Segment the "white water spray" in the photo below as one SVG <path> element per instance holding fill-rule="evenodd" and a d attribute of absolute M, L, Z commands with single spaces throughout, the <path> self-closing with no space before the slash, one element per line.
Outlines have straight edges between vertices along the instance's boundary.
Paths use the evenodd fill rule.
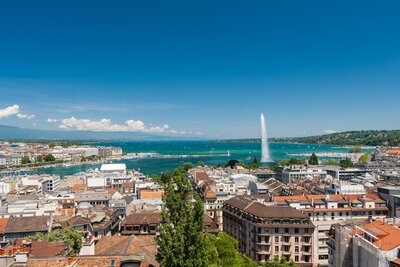
<path fill-rule="evenodd" d="M 261 141 L 262 151 L 261 162 L 272 162 L 272 160 L 269 152 L 269 148 L 267 136 L 267 131 L 266 127 L 265 120 L 263 113 L 261 113 L 261 118 L 260 116 L 261 122 L 261 132 L 262 136 Z"/>

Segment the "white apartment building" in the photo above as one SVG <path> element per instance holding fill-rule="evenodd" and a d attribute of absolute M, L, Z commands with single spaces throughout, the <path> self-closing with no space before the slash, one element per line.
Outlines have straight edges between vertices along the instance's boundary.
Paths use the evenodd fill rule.
<path fill-rule="evenodd" d="M 286 184 L 288 184 L 296 180 L 306 178 L 306 179 L 319 178 L 324 179 L 327 177 L 327 173 L 324 169 L 316 167 L 309 167 L 301 165 L 290 165 L 282 171 L 282 182 Z"/>

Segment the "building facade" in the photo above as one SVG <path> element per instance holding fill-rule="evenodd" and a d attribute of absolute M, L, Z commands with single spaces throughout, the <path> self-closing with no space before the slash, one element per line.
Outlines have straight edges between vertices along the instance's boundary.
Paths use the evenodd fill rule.
<path fill-rule="evenodd" d="M 226 201 L 223 208 L 223 217 L 224 231 L 239 241 L 239 250 L 256 261 L 260 263 L 273 259 L 274 257 L 285 258 L 303 266 L 312 266 L 313 253 L 312 246 L 315 227 L 307 215 L 291 207 L 268 206 L 259 202 L 250 196 L 238 196 Z"/>

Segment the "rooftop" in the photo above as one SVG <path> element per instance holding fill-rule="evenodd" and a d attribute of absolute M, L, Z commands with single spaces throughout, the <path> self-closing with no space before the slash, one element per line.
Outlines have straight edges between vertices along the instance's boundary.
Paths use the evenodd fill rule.
<path fill-rule="evenodd" d="M 126 169 L 126 164 L 102 164 L 100 170 L 101 171 L 125 171 Z"/>

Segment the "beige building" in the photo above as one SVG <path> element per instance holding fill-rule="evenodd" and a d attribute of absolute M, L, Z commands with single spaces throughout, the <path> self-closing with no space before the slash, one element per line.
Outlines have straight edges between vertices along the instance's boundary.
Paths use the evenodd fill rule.
<path fill-rule="evenodd" d="M 284 207 L 268 206 L 259 202 L 251 196 L 244 195 L 238 196 L 226 201 L 223 208 L 223 217 L 224 231 L 228 234 L 237 239 L 239 243 L 239 250 L 258 262 L 261 263 L 274 258 L 276 255 L 280 258 L 285 257 L 292 260 L 301 266 L 312 266 L 313 254 L 312 246 L 315 227 L 307 215 L 289 206 Z"/>
<path fill-rule="evenodd" d="M 328 233 L 332 225 L 343 221 L 358 220 L 363 220 L 382 219 L 386 217 L 388 213 L 388 209 L 385 202 L 374 194 L 369 194 L 365 195 L 314 195 L 292 196 L 282 196 L 274 198 L 274 203 L 279 206 L 289 206 L 297 209 L 309 217 L 317 228 L 314 237 L 313 245 L 314 257 L 313 262 L 317 263 L 321 266 L 328 266 L 329 251 L 328 244 Z"/>

